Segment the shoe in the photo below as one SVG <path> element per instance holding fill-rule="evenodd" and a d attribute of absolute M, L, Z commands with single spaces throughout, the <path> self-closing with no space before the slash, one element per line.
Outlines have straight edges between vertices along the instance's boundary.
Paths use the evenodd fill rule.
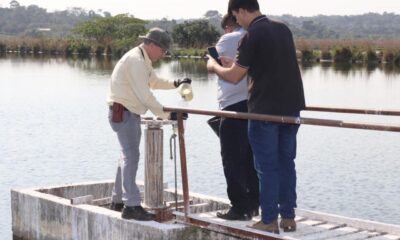
<path fill-rule="evenodd" d="M 249 227 L 255 229 L 264 231 L 272 233 L 279 234 L 279 229 L 278 225 L 277 220 L 275 220 L 268 224 L 265 224 L 261 221 L 257 222 Z"/>
<path fill-rule="evenodd" d="M 240 214 L 236 212 L 231 208 L 230 209 L 224 212 L 217 212 L 217 217 L 228 220 L 233 220 L 246 221 L 251 220 L 252 216 L 248 213 Z"/>
<path fill-rule="evenodd" d="M 132 219 L 142 221 L 150 221 L 155 219 L 155 214 L 150 213 L 145 210 L 142 206 L 132 206 L 134 207 L 125 206 L 123 207 L 121 217 L 124 219 Z"/>
<path fill-rule="evenodd" d="M 119 203 L 111 202 L 110 207 L 108 207 L 112 210 L 116 211 L 121 212 L 122 208 L 123 210 L 124 205 L 123 203 Z"/>
<path fill-rule="evenodd" d="M 286 218 L 282 218 L 281 223 L 280 221 L 280 226 L 283 230 L 285 232 L 292 232 L 296 231 L 296 223 L 294 219 Z"/>
<path fill-rule="evenodd" d="M 255 208 L 255 209 L 250 210 L 250 213 L 252 217 L 259 216 L 259 208 Z"/>

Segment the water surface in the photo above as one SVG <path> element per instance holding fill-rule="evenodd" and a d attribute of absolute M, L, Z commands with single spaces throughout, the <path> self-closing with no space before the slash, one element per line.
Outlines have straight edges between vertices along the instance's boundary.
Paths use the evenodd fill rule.
<path fill-rule="evenodd" d="M 0 236 L 11 239 L 10 189 L 45 186 L 96 180 L 113 179 L 119 150 L 116 138 L 108 125 L 105 96 L 110 74 L 116 61 L 104 59 L 63 59 L 4 57 L 0 59 L 0 201 Z M 303 125 L 300 129 L 298 137 L 298 155 L 296 160 L 298 173 L 298 204 L 301 208 L 390 223 L 400 224 L 400 188 L 399 133 L 323 127 Z M 400 70 L 392 66 L 378 65 L 363 66 L 323 64 L 301 66 L 307 104 L 326 106 L 400 110 Z M 192 191 L 226 198 L 226 187 L 221 164 L 218 139 L 205 123 L 209 117 L 191 115 L 186 124 L 186 138 L 188 161 L 189 186 Z M 193 78 L 194 101 L 188 103 L 181 100 L 177 91 L 155 91 L 157 98 L 166 105 L 216 110 L 216 76 L 207 73 L 204 60 L 171 60 L 157 65 L 156 71 L 161 75 L 173 79 L 187 77 Z M 400 117 L 368 116 L 304 112 L 303 116 L 375 123 L 400 124 Z M 164 180 L 172 187 L 174 182 L 173 162 L 169 158 L 169 138 L 171 134 L 171 126 L 165 126 Z M 137 174 L 139 181 L 143 179 L 143 160 Z"/>

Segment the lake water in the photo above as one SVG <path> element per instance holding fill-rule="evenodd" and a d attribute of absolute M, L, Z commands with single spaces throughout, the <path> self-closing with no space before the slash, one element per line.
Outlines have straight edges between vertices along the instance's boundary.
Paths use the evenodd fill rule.
<path fill-rule="evenodd" d="M 108 125 L 105 98 L 108 83 L 115 61 L 90 59 L 86 60 L 55 58 L 36 58 L 2 57 L 0 61 L 0 233 L 1 239 L 11 239 L 10 189 L 64 184 L 96 180 L 113 179 L 119 150 L 116 138 Z M 313 210 L 389 223 L 400 224 L 400 133 L 324 127 L 304 125 L 300 129 L 298 136 L 298 156 L 296 160 L 298 175 L 298 207 Z M 307 104 L 317 106 L 400 110 L 400 69 L 390 66 L 348 66 L 329 64 L 301 65 Z M 207 116 L 191 115 L 186 123 L 186 137 L 188 164 L 189 187 L 192 191 L 226 198 L 226 187 L 220 160 L 218 139 L 206 124 Z M 159 100 L 166 105 L 216 110 L 216 76 L 206 72 L 205 60 L 169 60 L 157 65 L 156 70 L 160 75 L 171 79 L 189 77 L 193 79 L 194 100 L 190 102 L 182 102 L 176 90 L 154 92 Z M 303 112 L 302 116 L 374 123 L 400 124 L 400 117 L 366 116 L 361 115 Z M 174 180 L 173 162 L 169 158 L 169 138 L 171 134 L 171 126 L 165 126 L 165 151 L 164 155 L 165 169 L 165 180 L 172 188 Z M 143 179 L 143 159 L 138 172 L 138 181 Z"/>

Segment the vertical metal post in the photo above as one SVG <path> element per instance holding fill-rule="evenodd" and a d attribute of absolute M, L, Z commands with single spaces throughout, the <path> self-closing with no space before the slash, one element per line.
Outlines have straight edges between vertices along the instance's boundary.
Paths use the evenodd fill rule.
<path fill-rule="evenodd" d="M 182 181 L 183 193 L 184 207 L 185 221 L 189 221 L 187 217 L 188 217 L 189 213 L 189 197 L 188 176 L 187 172 L 186 151 L 185 146 L 184 131 L 183 116 L 181 112 L 177 113 L 178 127 L 179 145 L 180 151 L 181 169 Z"/>

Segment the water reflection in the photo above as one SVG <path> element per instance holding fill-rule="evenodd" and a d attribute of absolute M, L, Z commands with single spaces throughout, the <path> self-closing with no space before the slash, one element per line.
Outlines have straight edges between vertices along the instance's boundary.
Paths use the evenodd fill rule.
<path fill-rule="evenodd" d="M 203 59 L 194 59 L 184 58 L 179 60 L 179 64 L 174 64 L 171 69 L 174 73 L 176 73 L 191 74 L 196 73 L 200 75 L 208 74 L 206 64 L 207 62 Z M 178 63 L 178 61 L 175 62 Z"/>
<path fill-rule="evenodd" d="M 11 54 L 7 53 L 3 53 L 1 54 L 0 55 L 2 57 L 0 58 L 9 60 L 13 63 L 26 62 L 49 62 L 49 61 L 63 58 L 65 57 L 52 57 L 45 55 L 37 55 L 21 54 L 13 53 Z"/>
<path fill-rule="evenodd" d="M 364 76 L 368 77 L 374 74 L 378 71 L 382 72 L 386 75 L 391 76 L 400 74 L 400 67 L 394 64 L 378 63 L 344 63 L 324 62 L 319 63 L 301 63 L 300 68 L 303 74 L 306 74 L 316 68 L 320 68 L 321 73 L 331 72 L 332 70 L 336 73 L 346 78 L 360 74 Z"/>
<path fill-rule="evenodd" d="M 115 59 L 109 56 L 99 56 L 97 57 L 88 58 L 72 57 L 66 58 L 68 65 L 74 68 L 78 68 L 89 72 L 96 72 L 102 74 L 107 74 L 111 72 L 117 62 L 117 59 Z"/>
<path fill-rule="evenodd" d="M 333 65 L 332 66 L 335 71 L 341 73 L 342 75 L 347 76 L 354 72 L 359 70 L 361 66 L 358 64 L 353 64 L 355 65 L 348 63 L 333 63 Z"/>
<path fill-rule="evenodd" d="M 85 57 L 75 56 L 66 57 L 62 56 L 56 57 L 52 57 L 45 55 L 26 55 L 14 54 L 0 53 L 0 59 L 8 59 L 13 63 L 37 62 L 42 63 L 63 63 L 67 62 L 69 66 L 91 72 L 108 73 L 112 71 L 119 59 L 112 56 L 94 56 L 89 58 Z M 323 62 L 318 63 L 304 62 L 299 64 L 301 70 L 304 74 L 316 68 L 320 68 L 322 72 L 333 71 L 345 77 L 351 76 L 357 73 L 362 72 L 368 76 L 378 70 L 388 75 L 395 75 L 400 74 L 400 67 L 394 64 L 380 63 L 345 63 Z M 164 64 L 170 65 L 170 72 L 181 74 L 190 74 L 197 73 L 201 75 L 207 74 L 206 59 L 186 58 L 176 59 L 166 58 L 161 61 L 154 63 L 153 66 L 155 69 L 159 68 Z"/>
<path fill-rule="evenodd" d="M 383 64 L 385 65 L 380 65 L 379 68 L 382 69 L 385 74 L 390 75 L 396 75 L 400 74 L 400 66 L 398 66 L 394 64 Z M 397 79 L 399 79 L 398 77 Z"/>
<path fill-rule="evenodd" d="M 378 68 L 379 66 L 379 64 L 377 63 L 370 62 L 372 63 L 368 63 L 366 64 L 366 68 L 368 72 L 372 72 Z"/>
<path fill-rule="evenodd" d="M 185 58 L 177 60 L 177 59 L 166 58 L 161 61 L 152 64 L 155 69 L 160 68 L 164 65 L 168 65 L 169 71 L 177 75 L 189 75 L 193 76 L 194 72 L 196 77 L 200 79 L 204 79 L 204 77 L 198 77 L 207 74 L 206 61 L 203 59 L 193 59 Z M 109 56 L 99 56 L 101 57 L 84 58 L 74 57 L 66 58 L 65 60 L 68 64 L 70 66 L 74 68 L 78 68 L 85 71 L 91 72 L 95 72 L 103 74 L 111 73 L 114 67 L 119 60 Z"/>

